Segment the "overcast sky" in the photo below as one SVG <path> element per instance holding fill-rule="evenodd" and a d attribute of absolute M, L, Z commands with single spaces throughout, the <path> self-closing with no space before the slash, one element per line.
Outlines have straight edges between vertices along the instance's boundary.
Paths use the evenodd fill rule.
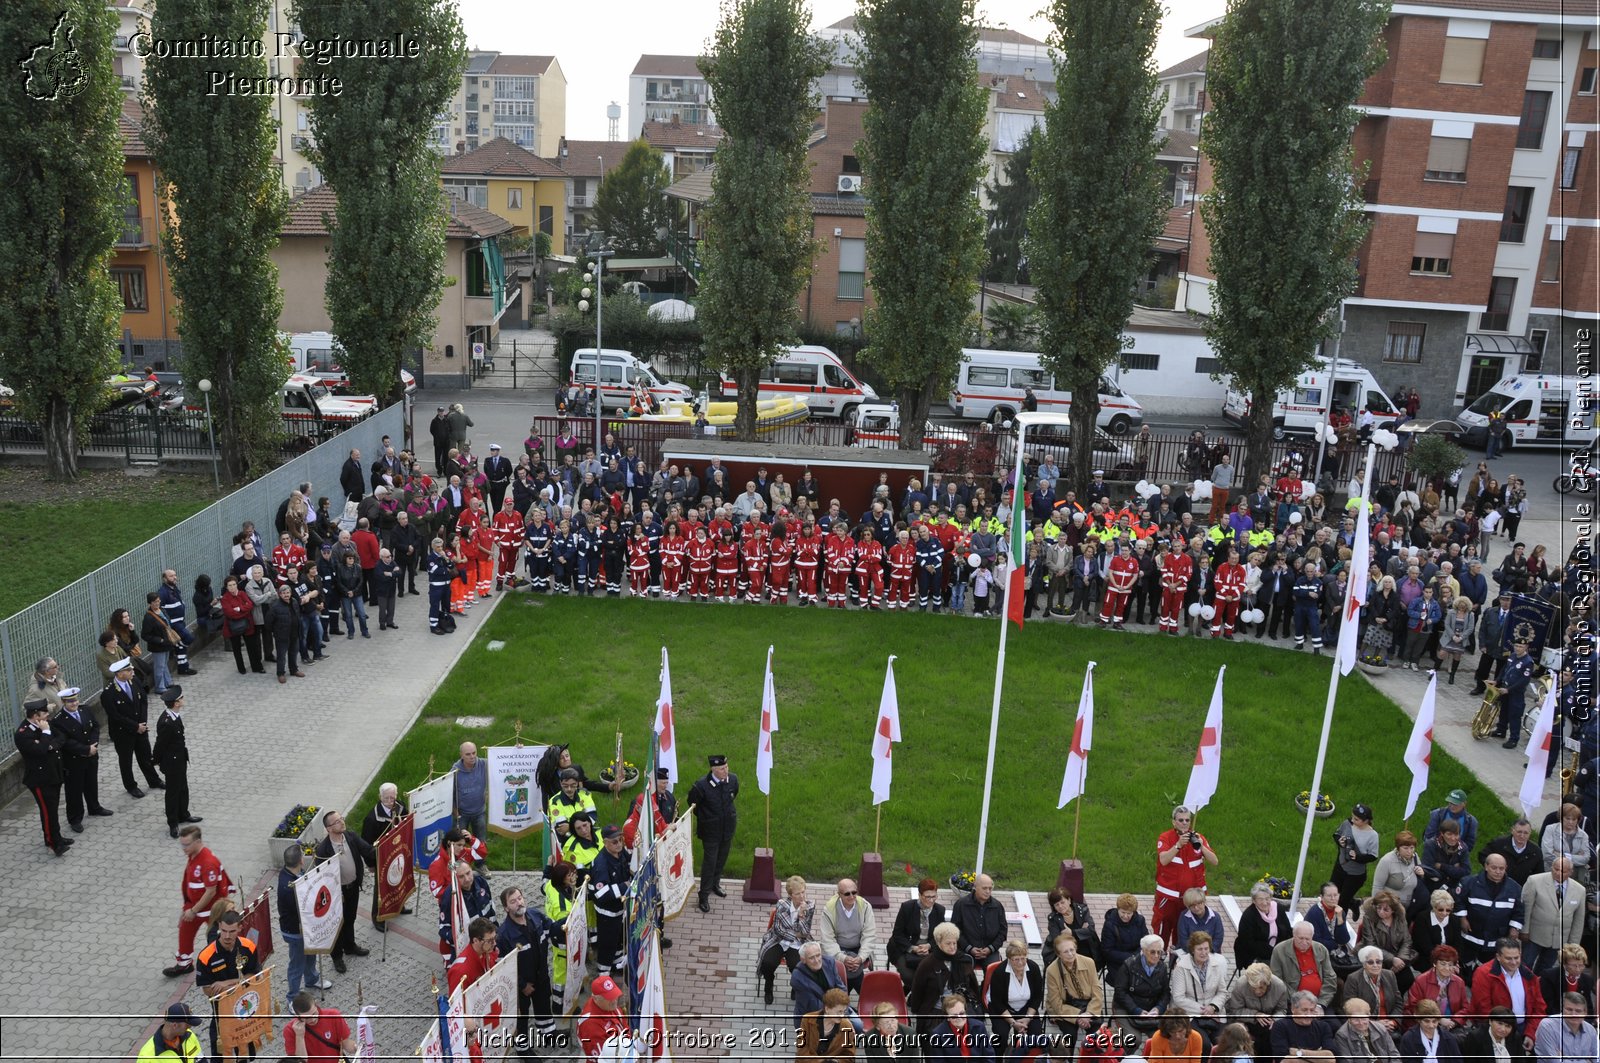
<path fill-rule="evenodd" d="M 606 104 L 614 100 L 622 106 L 626 125 L 628 77 L 640 54 L 699 54 L 717 25 L 717 0 L 589 0 L 583 3 L 529 3 L 525 0 L 458 0 L 470 46 L 516 54 L 555 54 L 567 79 L 567 136 L 576 139 L 605 139 L 607 134 Z M 1156 53 L 1157 67 L 1169 66 L 1201 49 L 1200 42 L 1183 37 L 1184 30 L 1224 12 L 1225 0 L 1171 0 Z M 1046 41 L 1050 27 L 1040 15 L 1043 0 L 979 0 L 979 12 L 987 24 L 1012 28 Z M 820 28 L 854 13 L 856 0 L 811 0 L 813 23 Z"/>

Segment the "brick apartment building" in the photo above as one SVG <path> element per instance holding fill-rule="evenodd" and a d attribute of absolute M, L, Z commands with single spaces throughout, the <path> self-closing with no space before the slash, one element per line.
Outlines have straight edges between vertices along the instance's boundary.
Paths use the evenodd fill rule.
<path fill-rule="evenodd" d="M 1600 128 L 1596 89 L 1598 0 L 1399 0 L 1385 29 L 1386 62 L 1367 82 L 1353 139 L 1357 160 L 1369 166 L 1363 192 L 1372 229 L 1358 255 L 1358 288 L 1346 304 L 1340 356 L 1362 361 L 1391 394 L 1414 385 L 1423 399 L 1423 416 L 1449 416 L 1507 375 L 1523 372 L 1561 373 L 1578 328 L 1592 328 L 1600 314 L 1600 280 L 1595 269 L 1600 208 L 1595 157 Z M 1199 223 L 1177 306 L 1206 314 L 1211 308 L 1210 243 Z M 1202 159 L 1200 191 L 1210 187 L 1210 166 Z M 1194 37 L 1210 34 L 1205 25 L 1189 31 Z"/>
<path fill-rule="evenodd" d="M 863 118 L 868 102 L 862 98 L 835 98 L 828 101 L 820 132 L 814 136 L 808 148 L 813 235 L 819 247 L 810 281 L 799 297 L 801 317 L 810 327 L 849 336 L 859 331 L 871 298 L 866 269 L 866 208 L 862 172 L 856 146 L 863 134 Z"/>

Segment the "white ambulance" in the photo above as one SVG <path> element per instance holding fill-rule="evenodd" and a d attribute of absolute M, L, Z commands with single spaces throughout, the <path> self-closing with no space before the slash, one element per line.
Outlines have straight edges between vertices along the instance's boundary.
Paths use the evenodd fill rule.
<path fill-rule="evenodd" d="M 1021 411 L 1026 390 L 1032 387 L 1040 411 L 1071 407 L 1072 396 L 1069 390 L 1058 390 L 1051 375 L 1042 368 L 1040 355 L 1036 353 L 965 348 L 955 384 L 949 394 L 949 403 L 958 417 L 1004 424 Z M 1097 427 L 1114 435 L 1124 435 L 1140 425 L 1144 417 L 1142 405 L 1111 380 L 1101 377 Z"/>
<path fill-rule="evenodd" d="M 875 390 L 855 377 L 834 352 L 823 346 L 805 345 L 784 348 L 774 363 L 762 369 L 758 387 L 759 399 L 794 398 L 805 402 L 813 415 L 850 419 L 858 406 L 879 401 Z M 730 375 L 722 373 L 716 386 L 719 399 L 730 401 L 738 399 L 737 385 Z"/>
<path fill-rule="evenodd" d="M 1329 412 L 1329 369 L 1324 362 L 1300 374 L 1293 388 L 1278 393 L 1273 409 L 1273 438 L 1277 441 L 1294 434 L 1312 434 L 1318 425 L 1327 421 Z M 1359 420 L 1360 411 L 1370 409 L 1376 416 L 1377 427 L 1389 428 L 1400 415 L 1399 409 L 1368 370 L 1358 362 L 1341 358 L 1336 365 L 1331 397 L 1332 408 L 1344 411 Z M 1224 418 L 1242 426 L 1248 419 L 1253 402 L 1248 392 L 1236 390 L 1230 380 L 1221 411 Z"/>
<path fill-rule="evenodd" d="M 594 388 L 597 374 L 604 408 L 625 411 L 631 407 L 634 387 L 641 382 L 645 385 L 657 403 L 692 401 L 695 396 L 691 389 L 682 384 L 661 380 L 652 366 L 623 349 L 580 348 L 574 352 L 570 365 L 570 381 L 586 389 Z"/>
<path fill-rule="evenodd" d="M 1470 445 L 1485 445 L 1489 414 L 1499 411 L 1507 424 L 1506 448 L 1593 444 L 1597 436 L 1592 383 L 1573 376 L 1550 376 L 1539 374 L 1522 374 L 1504 378 L 1470 405 L 1456 418 L 1467 430 L 1463 440 Z"/>
<path fill-rule="evenodd" d="M 344 351 L 333 334 L 326 331 L 314 331 L 287 335 L 291 358 L 290 368 L 293 373 L 314 375 L 337 396 L 351 394 L 351 388 L 348 376 L 342 366 Z M 415 376 L 402 368 L 400 374 L 407 394 L 413 394 L 416 389 Z"/>

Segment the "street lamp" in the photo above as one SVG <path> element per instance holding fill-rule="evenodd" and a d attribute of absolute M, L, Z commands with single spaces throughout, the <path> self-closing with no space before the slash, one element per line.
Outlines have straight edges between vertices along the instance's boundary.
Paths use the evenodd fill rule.
<path fill-rule="evenodd" d="M 595 271 L 593 275 L 585 273 L 584 278 L 586 283 L 593 279 L 596 317 L 595 398 L 595 451 L 599 454 L 603 440 L 603 402 L 601 374 L 603 350 L 603 282 L 605 258 L 615 253 L 605 245 L 606 233 L 596 230 L 589 234 L 587 248 L 595 259 Z M 586 311 L 586 304 L 590 290 L 586 288 L 581 292 L 580 311 Z"/>
<path fill-rule="evenodd" d="M 212 381 L 208 378 L 203 378 L 197 383 L 203 397 L 206 417 L 208 437 L 210 442 L 213 470 L 214 485 L 220 492 L 220 478 L 218 462 L 218 455 L 215 437 L 214 424 L 211 415 L 209 396 L 212 389 Z"/>

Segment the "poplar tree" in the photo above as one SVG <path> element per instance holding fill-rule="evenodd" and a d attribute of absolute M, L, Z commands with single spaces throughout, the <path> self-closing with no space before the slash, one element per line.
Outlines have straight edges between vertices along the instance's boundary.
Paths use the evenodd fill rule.
<path fill-rule="evenodd" d="M 861 38 L 856 74 L 868 101 L 859 148 L 867 203 L 867 263 L 874 303 L 864 315 L 869 344 L 861 356 L 878 370 L 899 402 L 901 449 L 921 450 L 931 402 L 947 392 L 960 365 L 962 348 L 976 325 L 973 303 L 979 271 L 984 262 L 984 219 L 976 196 L 988 147 L 983 134 L 988 95 L 977 78 L 975 0 L 862 0 L 855 21 Z"/>
<path fill-rule="evenodd" d="M 754 440 L 760 370 L 776 360 L 783 345 L 794 340 L 798 318 L 795 301 L 810 275 L 814 253 L 806 144 L 819 101 L 812 86 L 828 70 L 831 49 L 809 34 L 809 13 L 802 0 L 723 0 L 719 24 L 700 66 L 712 91 L 724 136 L 715 153 L 711 196 L 703 214 L 702 273 L 697 309 L 707 363 L 735 378 L 738 400 L 735 426 L 739 439 Z"/>
<path fill-rule="evenodd" d="M 342 81 L 342 92 L 311 98 L 310 125 L 316 144 L 311 156 L 338 197 L 335 217 L 328 219 L 330 242 L 326 303 L 354 390 L 379 396 L 384 406 L 403 397 L 400 369 L 403 351 L 430 343 L 445 282 L 444 264 L 447 212 L 439 179 L 440 157 L 429 144 L 433 126 L 461 85 L 466 61 L 465 36 L 454 0 L 296 0 L 293 17 L 307 38 L 361 40 L 379 32 L 404 35 L 418 45 L 416 58 L 367 59 L 338 56 L 317 71 Z"/>
<path fill-rule="evenodd" d="M 107 270 L 115 244 L 124 227 L 126 194 L 118 119 L 123 98 L 113 67 L 112 39 L 117 27 L 116 16 L 98 0 L 8 0 L 0 6 L 0 54 L 12 57 L 13 65 L 0 80 L 0 106 L 7 117 L 0 124 L 0 378 L 15 391 L 15 404 L 23 416 L 41 423 L 49 477 L 67 482 L 78 478 L 78 441 L 91 415 L 107 401 L 106 379 L 117 366 L 116 341 L 122 302 Z"/>
<path fill-rule="evenodd" d="M 234 74 L 240 81 L 268 76 L 266 58 L 217 58 L 199 65 L 188 59 L 160 55 L 159 47 L 145 62 L 145 135 L 172 218 L 162 219 L 162 246 L 177 302 L 185 388 L 196 395 L 198 380 L 209 379 L 216 390 L 212 408 L 222 465 L 231 481 L 267 464 L 282 432 L 280 392 L 287 374 L 286 354 L 277 332 L 284 301 L 271 251 L 277 246 L 287 213 L 286 197 L 274 160 L 275 141 L 270 95 L 208 92 L 210 71 Z M 267 0 L 161 0 L 151 21 L 151 40 L 178 43 L 202 34 L 225 40 L 260 40 L 266 30 Z"/>
<path fill-rule="evenodd" d="M 1367 231 L 1351 140 L 1359 115 L 1353 105 L 1384 57 L 1381 35 L 1390 13 L 1387 0 L 1335 0 L 1309 5 L 1297 0 L 1233 0 L 1216 34 L 1207 65 L 1208 111 L 1200 144 L 1212 168 L 1213 185 L 1200 204 L 1211 247 L 1212 312 L 1205 325 L 1222 371 L 1253 399 L 1246 425 L 1247 454 L 1238 483 L 1253 484 L 1269 462 L 1274 398 L 1317 358 L 1317 345 L 1337 328 L 1336 308 L 1354 289 L 1357 278 L 1354 256 Z"/>
<path fill-rule="evenodd" d="M 595 227 L 606 233 L 609 244 L 619 255 L 637 257 L 660 255 L 662 245 L 657 231 L 670 225 L 672 215 L 665 193 L 672 181 L 662 152 L 641 139 L 630 144 L 617 166 L 605 175 L 597 196 L 595 210 Z"/>
<path fill-rule="evenodd" d="M 1160 106 L 1153 54 L 1163 8 L 1158 0 L 1100 3 L 1093 0 L 1054 0 L 1047 11 L 1055 29 L 1058 99 L 1046 107 L 1045 128 L 1035 148 L 1032 173 L 1037 195 L 1029 216 L 1028 259 L 1040 306 L 1042 365 L 1056 377 L 1056 387 L 1072 391 L 1069 481 L 1080 488 L 1090 482 L 1101 377 L 1126 345 L 1125 327 L 1134 304 L 1137 281 L 1148 269 L 1163 219 L 1164 197 L 1154 135 Z"/>

